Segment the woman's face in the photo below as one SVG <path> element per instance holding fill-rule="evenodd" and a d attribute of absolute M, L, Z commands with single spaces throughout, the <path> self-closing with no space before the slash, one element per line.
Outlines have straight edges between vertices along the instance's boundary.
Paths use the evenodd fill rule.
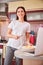
<path fill-rule="evenodd" d="M 21 18 L 22 19 L 23 18 L 24 20 L 25 13 L 23 9 L 21 8 L 20 7 L 17 11 L 17 15 L 19 19 Z"/>

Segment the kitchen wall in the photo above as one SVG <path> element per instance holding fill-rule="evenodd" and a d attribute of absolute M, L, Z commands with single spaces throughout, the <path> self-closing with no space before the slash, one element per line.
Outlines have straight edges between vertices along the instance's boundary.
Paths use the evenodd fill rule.
<path fill-rule="evenodd" d="M 24 1 L 20 1 L 10 2 L 8 4 L 8 13 L 15 12 L 16 8 L 19 6 L 24 6 L 26 10 L 26 11 L 33 10 L 38 10 L 43 9 L 43 0 L 22 0 Z M 0 34 L 3 38 L 8 39 L 6 36 L 7 29 L 9 22 L 3 22 L 2 24 L 1 22 L 0 29 Z M 39 27 L 43 25 L 43 23 L 39 22 L 41 23 L 37 23 L 39 24 L 33 22 L 32 24 L 30 21 L 31 26 L 31 30 L 34 30 L 36 34 L 36 32 L 37 32 Z M 11 16 L 9 16 L 11 19 L 16 17 L 15 16 L 14 14 Z M 33 15 L 32 15 L 33 17 L 35 16 Z M 41 19 L 43 17 L 42 15 Z"/>
<path fill-rule="evenodd" d="M 0 31 L 0 33 L 2 40 L 8 40 L 8 39 L 6 35 L 8 27 L 9 22 L 1 22 Z"/>
<path fill-rule="evenodd" d="M 37 9 L 41 9 L 39 8 L 43 9 L 43 0 L 24 0 L 22 1 L 10 2 L 8 4 L 8 8 L 9 6 L 8 12 L 15 12 L 16 8 L 19 6 L 24 6 L 27 11 L 30 10 Z"/>

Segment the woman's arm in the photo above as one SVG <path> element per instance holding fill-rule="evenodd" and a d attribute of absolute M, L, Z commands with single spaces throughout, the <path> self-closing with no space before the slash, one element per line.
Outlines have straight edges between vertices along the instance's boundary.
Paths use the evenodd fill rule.
<path fill-rule="evenodd" d="M 29 44 L 30 36 L 30 35 L 27 31 L 26 34 L 26 38 L 27 44 Z"/>
<path fill-rule="evenodd" d="M 7 33 L 7 37 L 10 38 L 18 39 L 20 37 L 12 34 L 12 29 L 8 29 Z"/>
<path fill-rule="evenodd" d="M 32 45 L 30 42 L 30 35 L 27 31 L 26 34 L 26 44 L 28 45 Z"/>

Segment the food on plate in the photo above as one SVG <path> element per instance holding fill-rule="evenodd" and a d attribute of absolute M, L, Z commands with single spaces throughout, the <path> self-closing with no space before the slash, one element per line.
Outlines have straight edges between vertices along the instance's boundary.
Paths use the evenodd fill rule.
<path fill-rule="evenodd" d="M 34 48 L 34 46 L 28 45 L 27 46 L 23 46 L 23 48 L 32 49 Z"/>

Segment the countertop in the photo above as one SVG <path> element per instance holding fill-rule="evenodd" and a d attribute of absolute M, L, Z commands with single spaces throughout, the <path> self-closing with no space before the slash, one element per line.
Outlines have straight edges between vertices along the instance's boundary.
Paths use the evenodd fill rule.
<path fill-rule="evenodd" d="M 43 56 L 35 56 L 31 55 L 28 53 L 24 51 L 20 50 L 16 50 L 14 54 L 15 55 L 14 57 L 15 59 L 15 56 L 19 58 L 24 59 L 36 59 L 43 60 Z M 6 43 L 0 43 L 0 45 L 4 45 L 3 50 L 4 55 L 3 53 L 4 58 L 5 56 L 5 55 Z"/>
<path fill-rule="evenodd" d="M 38 59 L 36 60 L 40 59 L 38 60 L 43 60 L 43 56 L 35 56 L 31 55 L 28 53 L 20 50 L 16 50 L 15 52 L 15 56 L 19 58 L 26 59 Z"/>

